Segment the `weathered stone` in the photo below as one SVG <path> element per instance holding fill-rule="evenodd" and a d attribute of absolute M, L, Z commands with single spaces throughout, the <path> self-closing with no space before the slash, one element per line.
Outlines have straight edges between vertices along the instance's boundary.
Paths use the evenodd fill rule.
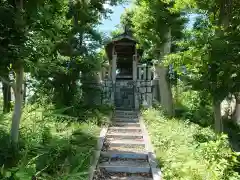
<path fill-rule="evenodd" d="M 100 168 L 104 168 L 105 169 L 109 172 L 117 172 L 134 173 L 149 173 L 150 171 L 150 167 L 148 163 L 148 162 L 139 161 L 135 160 L 123 160 L 121 161 L 111 161 L 110 163 L 108 162 L 104 162 L 99 165 Z"/>
<path fill-rule="evenodd" d="M 104 157 L 113 158 L 128 159 L 145 159 L 145 161 L 148 157 L 148 154 L 145 152 L 140 153 L 136 152 L 135 153 L 131 152 L 117 151 L 110 151 L 106 152 L 101 152 L 101 155 Z"/>

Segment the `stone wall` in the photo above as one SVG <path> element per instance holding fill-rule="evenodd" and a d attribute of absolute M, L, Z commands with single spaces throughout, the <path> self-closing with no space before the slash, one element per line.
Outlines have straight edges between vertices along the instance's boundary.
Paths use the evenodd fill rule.
<path fill-rule="evenodd" d="M 153 81 L 151 80 L 138 80 L 137 83 L 137 94 L 139 101 L 139 105 L 141 105 L 145 107 L 150 107 L 152 106 L 153 98 Z"/>
<path fill-rule="evenodd" d="M 111 80 L 106 80 L 106 79 L 102 81 L 102 103 L 105 104 L 111 104 L 116 106 L 117 107 L 123 108 L 132 109 L 132 108 L 137 109 L 141 106 L 147 107 L 151 107 L 152 106 L 153 98 L 153 74 L 152 67 L 150 66 L 142 65 L 138 65 L 137 68 L 137 79 L 136 81 L 132 80 L 116 80 L 115 82 Z"/>
<path fill-rule="evenodd" d="M 115 106 L 119 108 L 135 109 L 135 96 L 136 95 L 135 90 L 135 83 L 131 80 L 117 80 L 115 85 L 114 98 Z"/>

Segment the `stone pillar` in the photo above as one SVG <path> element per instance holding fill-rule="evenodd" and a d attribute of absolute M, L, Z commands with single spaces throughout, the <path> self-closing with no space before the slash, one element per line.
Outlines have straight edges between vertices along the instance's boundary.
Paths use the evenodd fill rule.
<path fill-rule="evenodd" d="M 115 90 L 116 76 L 117 60 L 117 55 L 115 51 L 115 48 L 113 48 L 112 55 L 112 60 L 111 73 L 112 87 L 112 91 L 111 98 L 112 104 L 114 104 L 114 100 L 115 102 L 114 97 Z"/>
<path fill-rule="evenodd" d="M 152 104 L 153 98 L 153 91 L 152 93 L 153 85 L 152 74 L 152 70 L 150 66 L 147 66 L 147 77 L 148 83 L 147 81 L 148 85 L 147 89 L 148 97 L 148 103 L 149 107 L 153 107 L 152 106 L 153 102 Z"/>
<path fill-rule="evenodd" d="M 156 100 L 159 104 L 160 100 L 160 96 L 159 83 L 159 79 L 157 71 L 157 64 L 158 63 L 154 62 L 153 67 L 153 81 L 152 79 L 153 83 L 153 98 L 155 102 Z"/>
<path fill-rule="evenodd" d="M 111 68 L 112 72 L 112 80 L 115 84 L 116 80 L 116 75 L 117 63 L 116 65 L 117 61 L 117 56 L 118 55 L 114 54 L 112 60 L 112 70 Z"/>
<path fill-rule="evenodd" d="M 134 101 L 135 109 L 139 109 L 138 95 L 137 92 L 137 83 L 138 85 L 137 80 L 137 66 L 138 60 L 137 51 L 135 51 L 135 55 L 133 55 L 133 68 L 132 66 L 133 71 L 131 72 L 133 72 L 132 76 L 133 74 L 134 89 Z"/>
<path fill-rule="evenodd" d="M 112 70 L 111 65 L 112 67 L 111 63 L 108 68 L 108 80 L 109 80 L 113 79 L 111 78 L 112 72 Z"/>
<path fill-rule="evenodd" d="M 147 80 L 147 68 L 146 63 L 143 68 L 143 80 Z"/>
<path fill-rule="evenodd" d="M 133 62 L 132 66 L 133 64 L 132 69 L 133 69 L 132 71 L 133 75 L 132 73 L 133 79 L 133 81 L 136 81 L 137 79 L 137 55 L 133 55 Z"/>
<path fill-rule="evenodd" d="M 137 67 L 138 71 L 137 79 L 140 80 L 141 80 L 141 74 L 142 68 L 139 64 Z"/>

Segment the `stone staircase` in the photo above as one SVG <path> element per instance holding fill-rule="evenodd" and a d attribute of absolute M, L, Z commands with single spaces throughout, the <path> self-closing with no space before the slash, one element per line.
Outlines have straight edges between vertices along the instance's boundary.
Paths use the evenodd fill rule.
<path fill-rule="evenodd" d="M 138 113 L 134 111 L 115 111 L 112 125 L 108 129 L 103 146 L 99 160 L 97 168 L 98 170 L 95 174 L 94 180 L 155 180 L 151 168 L 151 163 L 149 163 L 149 153 L 147 150 L 146 139 L 143 130 L 143 128 L 139 120 Z"/>

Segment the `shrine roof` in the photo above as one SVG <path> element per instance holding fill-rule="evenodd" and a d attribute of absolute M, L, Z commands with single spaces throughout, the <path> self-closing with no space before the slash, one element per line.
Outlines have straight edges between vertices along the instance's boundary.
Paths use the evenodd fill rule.
<path fill-rule="evenodd" d="M 135 53 L 135 49 L 137 42 L 134 38 L 125 32 L 124 33 L 117 36 L 113 38 L 111 42 L 108 43 L 105 47 L 106 52 L 109 59 L 110 61 L 112 58 L 112 51 L 115 46 L 115 49 L 119 56 L 131 56 Z"/>

